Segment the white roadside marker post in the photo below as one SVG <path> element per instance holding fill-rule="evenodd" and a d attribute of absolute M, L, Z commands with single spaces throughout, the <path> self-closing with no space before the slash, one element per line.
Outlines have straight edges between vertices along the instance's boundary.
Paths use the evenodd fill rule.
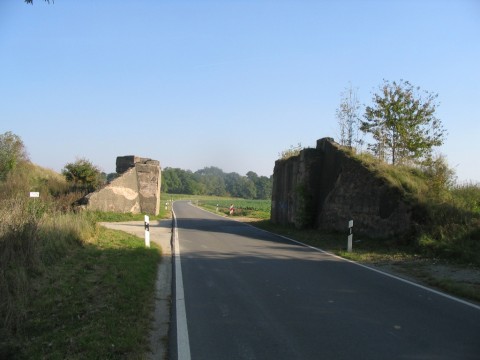
<path fill-rule="evenodd" d="M 146 214 L 144 218 L 145 220 L 145 246 L 149 248 L 150 248 L 150 240 L 149 223 L 149 216 L 147 215 Z"/>
<path fill-rule="evenodd" d="M 347 250 L 348 252 L 352 252 L 352 248 L 353 230 L 353 220 L 350 220 L 348 224 L 349 232 L 348 239 Z"/>

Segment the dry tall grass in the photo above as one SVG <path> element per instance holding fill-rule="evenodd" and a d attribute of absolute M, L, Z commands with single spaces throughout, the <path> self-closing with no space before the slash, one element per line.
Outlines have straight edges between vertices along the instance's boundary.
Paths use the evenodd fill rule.
<path fill-rule="evenodd" d="M 1 184 L 0 219 L 0 318 L 2 322 L 0 329 L 0 338 L 16 331 L 26 315 L 27 306 L 31 293 L 30 279 L 42 273 L 44 267 L 56 261 L 67 253 L 69 246 L 76 246 L 90 240 L 95 235 L 96 229 L 95 221 L 87 214 L 75 214 L 71 212 L 59 212 L 54 202 L 47 195 L 39 199 L 29 198 L 28 190 L 32 179 L 22 176 L 17 173 Z"/>

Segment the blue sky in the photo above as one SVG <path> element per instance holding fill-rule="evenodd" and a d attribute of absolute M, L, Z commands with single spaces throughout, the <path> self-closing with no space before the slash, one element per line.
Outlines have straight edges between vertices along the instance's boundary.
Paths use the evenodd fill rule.
<path fill-rule="evenodd" d="M 87 158 L 107 173 L 115 171 L 115 158 L 120 155 L 138 155 L 159 160 L 162 166 L 194 170 L 213 165 L 243 175 L 248 171 L 270 176 L 279 153 L 293 145 L 314 147 L 317 139 L 329 136 L 338 139 L 339 130 L 335 116 L 344 89 L 350 85 L 358 89 L 359 101 L 368 105 L 384 79 L 391 81 L 407 80 L 424 90 L 439 94 L 440 106 L 437 113 L 448 133 L 445 144 L 440 149 L 456 172 L 459 181 L 480 181 L 480 105 L 480 0 L 309 1 L 197 0 L 130 1 L 58 0 L 49 5 L 42 0 L 34 0 L 33 7 L 20 0 L 0 0 L 0 133 L 10 131 L 22 137 L 33 163 L 58 171 L 78 158 Z"/>

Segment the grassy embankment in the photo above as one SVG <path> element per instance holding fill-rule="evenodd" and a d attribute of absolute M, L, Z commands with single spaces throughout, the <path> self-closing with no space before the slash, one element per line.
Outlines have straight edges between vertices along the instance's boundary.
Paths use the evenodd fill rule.
<path fill-rule="evenodd" d="M 143 216 L 119 215 L 92 213 L 74 213 L 68 210 L 68 204 L 79 194 L 70 194 L 61 177 L 54 173 L 27 164 L 0 185 L 0 348 L 0 358 L 30 359 L 35 358 L 61 359 L 120 358 L 136 359 L 143 358 L 148 346 L 148 334 L 153 306 L 155 277 L 157 265 L 160 260 L 160 249 L 153 245 L 151 249 L 145 249 L 143 239 L 97 226 L 97 221 L 126 220 L 143 220 Z M 41 199 L 29 199 L 27 191 L 40 191 Z"/>

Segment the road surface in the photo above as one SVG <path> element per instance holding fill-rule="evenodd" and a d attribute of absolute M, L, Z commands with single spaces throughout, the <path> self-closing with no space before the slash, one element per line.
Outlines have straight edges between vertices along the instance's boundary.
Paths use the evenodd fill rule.
<path fill-rule="evenodd" d="M 171 345 L 172 358 L 187 359 L 441 359 L 480 359 L 480 307 L 456 300 L 327 254 L 238 222 L 211 214 L 184 202 L 175 202 L 174 207 L 177 223 L 177 245 L 175 261 L 176 291 L 174 331 L 177 342 Z"/>

